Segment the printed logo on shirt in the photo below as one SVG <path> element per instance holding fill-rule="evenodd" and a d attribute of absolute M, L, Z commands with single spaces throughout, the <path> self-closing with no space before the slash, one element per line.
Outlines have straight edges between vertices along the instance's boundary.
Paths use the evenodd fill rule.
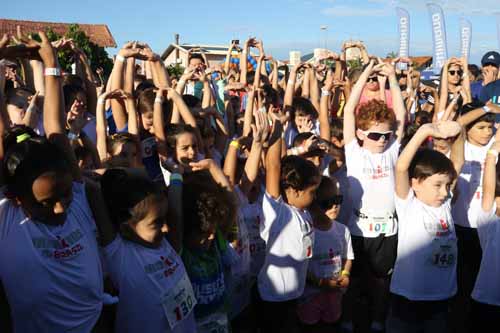
<path fill-rule="evenodd" d="M 435 235 L 436 237 L 440 237 L 448 235 L 451 232 L 450 227 L 450 223 L 445 219 L 439 219 L 438 221 L 439 223 L 432 222 L 434 223 L 427 222 L 424 222 L 424 226 L 427 232 L 428 232 Z"/>
<path fill-rule="evenodd" d="M 73 258 L 79 254 L 84 248 L 79 241 L 83 238 L 83 234 L 80 229 L 76 229 L 65 237 L 57 236 L 56 235 L 56 239 L 50 239 L 42 237 L 36 237 L 32 238 L 32 242 L 34 247 L 39 250 L 43 256 L 47 258 L 62 259 L 69 259 Z"/>
<path fill-rule="evenodd" d="M 156 142 L 154 137 L 150 137 L 142 141 L 142 158 L 145 158 L 153 156 L 154 153 L 156 153 Z"/>
<path fill-rule="evenodd" d="M 157 281 L 159 281 L 170 276 L 175 273 L 175 272 L 179 266 L 179 264 L 173 256 L 165 257 L 160 255 L 160 259 L 154 263 L 145 265 L 144 269 L 147 274 L 152 274 Z"/>
<path fill-rule="evenodd" d="M 223 274 L 218 274 L 215 280 L 210 282 L 205 279 L 201 279 L 199 282 L 197 279 L 192 279 L 192 284 L 197 301 L 200 304 L 209 304 L 214 302 L 220 299 L 224 296 L 225 288 L 224 278 Z"/>
<path fill-rule="evenodd" d="M 375 168 L 371 167 L 364 167 L 363 169 L 363 173 L 368 176 L 369 179 L 375 180 L 389 177 L 390 171 L 391 169 L 389 165 L 377 165 Z"/>

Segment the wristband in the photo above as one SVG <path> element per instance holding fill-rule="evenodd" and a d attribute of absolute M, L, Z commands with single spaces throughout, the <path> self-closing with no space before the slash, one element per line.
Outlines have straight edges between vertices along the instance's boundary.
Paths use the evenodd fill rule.
<path fill-rule="evenodd" d="M 240 145 L 238 141 L 236 140 L 234 140 L 230 142 L 230 146 L 235 147 L 237 149 L 241 148 L 240 147 Z"/>
<path fill-rule="evenodd" d="M 345 276 L 350 277 L 350 272 L 346 270 L 342 270 L 341 275 L 341 276 Z"/>
<path fill-rule="evenodd" d="M 164 101 L 163 97 L 156 97 L 154 101 L 154 103 L 162 104 Z"/>
<path fill-rule="evenodd" d="M 125 57 L 121 56 L 123 55 L 117 54 L 115 60 L 118 61 L 123 62 L 125 61 Z"/>
<path fill-rule="evenodd" d="M 487 154 L 495 156 L 497 158 L 498 158 L 499 152 L 493 149 L 489 149 L 487 152 Z"/>
<path fill-rule="evenodd" d="M 482 107 L 482 110 L 486 113 L 487 113 L 491 112 L 491 108 L 488 106 L 486 105 Z"/>
<path fill-rule="evenodd" d="M 104 98 L 99 98 L 97 102 L 98 105 L 104 105 L 106 103 Z"/>
<path fill-rule="evenodd" d="M 321 96 L 330 96 L 331 94 L 329 90 L 321 89 Z"/>
<path fill-rule="evenodd" d="M 61 75 L 61 69 L 59 68 L 45 68 L 44 71 L 44 76 L 53 76 L 60 77 Z"/>

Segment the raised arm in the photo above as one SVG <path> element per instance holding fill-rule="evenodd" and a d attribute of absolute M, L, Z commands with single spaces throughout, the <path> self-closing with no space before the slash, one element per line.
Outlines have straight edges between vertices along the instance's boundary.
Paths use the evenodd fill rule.
<path fill-rule="evenodd" d="M 396 164 L 395 177 L 395 192 L 398 197 L 402 199 L 406 199 L 410 190 L 410 182 L 408 170 L 413 158 L 423 142 L 430 136 L 438 138 L 446 138 L 455 136 L 460 132 L 461 128 L 458 123 L 449 121 L 432 124 L 425 124 L 420 127 L 406 146 L 400 155 Z"/>
<path fill-rule="evenodd" d="M 500 131 L 497 131 L 495 141 L 486 155 L 483 177 L 483 188 L 482 205 L 482 209 L 487 212 L 491 210 L 495 201 L 496 183 L 497 176 L 496 172 L 498 167 L 496 167 L 498 154 L 500 151 Z"/>
<path fill-rule="evenodd" d="M 400 142 L 404 134 L 404 129 L 407 111 L 404 102 L 399 85 L 395 72 L 393 65 L 388 63 L 382 63 L 379 73 L 388 78 L 392 97 L 393 105 L 393 109 L 395 113 L 397 124 L 396 132 L 395 133 Z"/>
<path fill-rule="evenodd" d="M 295 66 L 292 69 L 290 73 L 286 87 L 284 99 L 284 107 L 287 106 L 291 106 L 293 101 L 293 99 L 295 92 L 295 85 L 297 78 L 297 74 L 298 70 L 304 66 L 304 63 L 300 63 Z"/>
<path fill-rule="evenodd" d="M 321 91 L 320 107 L 319 112 L 320 136 L 321 138 L 329 142 L 331 138 L 330 130 L 329 111 L 329 101 L 331 93 L 333 86 L 333 81 L 334 77 L 333 73 L 331 69 L 329 69 L 326 76 L 325 83 Z"/>
<path fill-rule="evenodd" d="M 365 69 L 352 89 L 351 93 L 344 108 L 344 118 L 343 129 L 344 141 L 346 145 L 355 139 L 356 139 L 355 128 L 355 111 L 358 104 L 364 87 L 366 83 L 367 79 L 372 72 L 374 68 L 374 62 L 373 59 Z"/>
<path fill-rule="evenodd" d="M 280 121 L 275 118 L 274 121 L 274 125 L 269 144 L 269 148 L 266 157 L 266 190 L 269 195 L 275 199 L 279 198 L 281 194 L 280 187 L 281 163 L 281 158 L 282 140 L 281 136 L 282 130 L 282 125 Z"/>
<path fill-rule="evenodd" d="M 72 176 L 75 181 L 81 181 L 81 176 L 80 171 L 72 148 L 65 132 L 64 117 L 65 112 L 61 81 L 60 75 L 45 75 L 45 81 L 46 93 L 44 103 L 43 122 L 45 133 L 48 139 L 59 147 L 65 154 L 70 164 Z M 45 33 L 39 32 L 42 41 L 40 44 L 39 54 L 44 64 L 46 70 L 52 68 L 56 68 L 60 71 L 58 60 L 54 50 Z"/>

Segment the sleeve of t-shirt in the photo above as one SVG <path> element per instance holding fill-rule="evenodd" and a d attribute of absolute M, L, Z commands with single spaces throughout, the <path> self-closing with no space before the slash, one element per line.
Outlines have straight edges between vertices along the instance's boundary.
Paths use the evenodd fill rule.
<path fill-rule="evenodd" d="M 490 211 L 485 211 L 481 208 L 477 210 L 477 215 L 476 219 L 477 223 L 477 230 L 481 245 L 485 244 L 487 238 L 489 233 L 492 232 L 491 228 L 496 222 L 498 218 L 496 215 L 496 203 L 494 203 Z"/>
<path fill-rule="evenodd" d="M 352 246 L 351 235 L 348 228 L 346 227 L 344 227 L 345 232 L 344 233 L 344 237 L 346 244 L 346 248 L 345 246 L 346 252 L 344 258 L 348 259 L 349 260 L 353 260 L 355 259 L 353 250 Z"/>
<path fill-rule="evenodd" d="M 353 164 L 358 162 L 360 151 L 360 147 L 358 143 L 356 138 L 352 140 L 352 141 L 345 145 L 345 152 L 346 166 L 348 169 L 353 166 Z"/>
<path fill-rule="evenodd" d="M 410 189 L 408 194 L 406 198 L 404 199 L 400 198 L 396 193 L 394 196 L 395 206 L 399 219 L 399 223 L 404 222 L 404 220 L 403 216 L 407 215 L 406 212 L 408 208 L 412 202 L 414 198 L 414 194 L 412 189 Z"/>
<path fill-rule="evenodd" d="M 124 246 L 122 238 L 120 236 L 116 236 L 114 240 L 111 243 L 104 247 L 103 252 L 103 258 L 105 262 L 105 265 L 109 272 L 115 286 L 115 287 L 119 289 L 119 285 L 121 273 L 121 265 L 123 253 L 123 246 Z"/>
<path fill-rule="evenodd" d="M 266 191 L 266 192 L 263 198 L 262 206 L 264 218 L 260 226 L 260 233 L 262 238 L 267 242 L 268 237 L 267 237 L 269 229 L 270 229 L 273 222 L 277 219 L 284 204 L 282 197 L 275 199 Z"/>

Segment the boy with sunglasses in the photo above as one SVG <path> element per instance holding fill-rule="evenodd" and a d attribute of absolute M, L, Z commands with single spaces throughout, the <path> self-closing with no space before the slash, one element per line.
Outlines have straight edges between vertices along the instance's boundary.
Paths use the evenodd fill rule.
<path fill-rule="evenodd" d="M 347 227 L 336 221 L 343 198 L 340 191 L 338 182 L 333 178 L 323 176 L 316 192 L 316 197 L 309 209 L 313 219 L 313 230 L 315 239 L 313 250 L 313 256 L 308 267 L 307 283 L 302 297 L 297 308 L 298 316 L 303 326 L 302 332 L 317 332 L 319 328 L 332 329 L 333 324 L 338 321 L 341 315 L 341 307 L 342 295 L 348 286 L 351 267 L 354 254 L 352 249 L 350 232 Z"/>
<path fill-rule="evenodd" d="M 395 261 L 397 242 L 397 223 L 394 204 L 394 170 L 403 134 L 406 111 L 394 67 L 386 63 L 375 65 L 373 60 L 363 72 L 353 89 L 345 107 L 344 122 L 344 133 L 347 174 L 349 182 L 349 195 L 353 210 L 350 216 L 348 227 L 352 235 L 356 262 L 353 267 L 351 300 L 358 300 L 362 289 L 368 290 L 367 294 L 373 309 L 372 313 L 366 313 L 367 320 L 372 319 L 371 327 L 373 332 L 383 331 L 388 299 L 390 276 Z M 376 74 L 388 77 L 394 107 L 394 111 L 381 101 L 373 100 L 358 107 L 360 97 L 368 78 Z M 352 329 L 352 324 L 346 323 L 344 329 Z M 359 109 L 355 119 L 355 109 Z"/>

